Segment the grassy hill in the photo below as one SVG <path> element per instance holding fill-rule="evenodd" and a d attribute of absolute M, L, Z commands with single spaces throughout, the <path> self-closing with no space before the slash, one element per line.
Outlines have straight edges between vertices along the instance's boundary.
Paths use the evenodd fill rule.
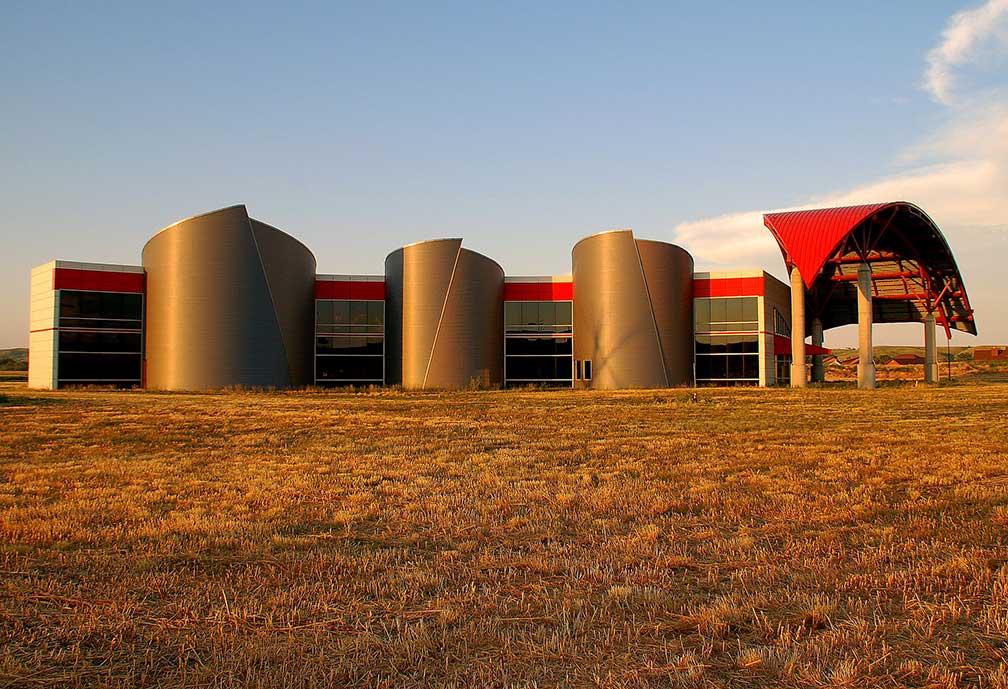
<path fill-rule="evenodd" d="M 28 348 L 15 348 L 13 349 L 0 349 L 0 371 L 26 371 L 28 367 Z"/>
<path fill-rule="evenodd" d="M 1008 387 L 990 384 L 856 389 L 717 389 L 620 392 L 536 391 L 405 393 L 395 391 L 190 394 L 72 390 L 54 393 L 1 383 L 0 432 L 0 686 L 304 686 L 600 687 L 1005 686 L 1008 642 L 1008 455 Z"/>

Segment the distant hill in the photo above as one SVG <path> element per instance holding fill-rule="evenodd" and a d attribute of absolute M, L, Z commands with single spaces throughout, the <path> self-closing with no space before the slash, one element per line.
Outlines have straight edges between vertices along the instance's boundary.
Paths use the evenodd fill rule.
<path fill-rule="evenodd" d="M 0 349 L 0 371 L 25 371 L 28 367 L 28 348 L 15 348 L 13 349 Z"/>

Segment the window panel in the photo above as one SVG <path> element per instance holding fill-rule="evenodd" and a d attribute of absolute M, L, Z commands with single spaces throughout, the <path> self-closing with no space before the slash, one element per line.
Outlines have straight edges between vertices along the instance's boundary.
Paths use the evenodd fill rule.
<path fill-rule="evenodd" d="M 726 315 L 725 322 L 737 323 L 742 321 L 742 305 L 743 299 L 739 298 L 724 299 L 726 310 Z"/>
<path fill-rule="evenodd" d="M 719 298 L 720 299 L 711 299 L 711 310 L 710 321 L 712 324 L 717 323 L 723 323 L 727 321 L 727 300 Z"/>
<path fill-rule="evenodd" d="M 536 330 L 539 323 L 539 302 L 522 302 L 522 322 L 526 330 L 530 329 Z"/>
<path fill-rule="evenodd" d="M 509 301 L 505 303 L 505 324 L 507 330 L 519 330 L 522 323 L 522 302 Z"/>
<path fill-rule="evenodd" d="M 573 322 L 572 315 L 572 302 L 568 301 L 555 302 L 556 316 L 556 324 L 560 326 L 566 326 L 571 327 Z"/>
<path fill-rule="evenodd" d="M 333 303 L 332 318 L 331 323 L 335 325 L 346 325 L 350 323 L 350 302 L 347 300 L 334 300 Z"/>
<path fill-rule="evenodd" d="M 141 373 L 141 358 L 140 353 L 115 354 L 81 353 L 60 353 L 58 359 L 58 375 L 60 381 L 83 380 L 123 380 L 140 381 Z"/>
<path fill-rule="evenodd" d="M 551 328 L 556 324 L 556 308 L 554 302 L 543 301 L 538 303 L 539 315 L 539 323 L 544 326 L 548 326 Z"/>
<path fill-rule="evenodd" d="M 316 377 L 320 382 L 345 380 L 381 382 L 383 375 L 383 359 L 379 357 L 366 357 L 334 356 L 332 357 L 317 357 L 316 362 Z"/>
<path fill-rule="evenodd" d="M 316 325 L 322 327 L 333 324 L 333 314 L 334 302 L 331 300 L 316 300 Z"/>
<path fill-rule="evenodd" d="M 742 357 L 743 361 L 743 378 L 755 379 L 759 379 L 759 356 L 750 354 Z"/>
<path fill-rule="evenodd" d="M 368 323 L 372 326 L 384 326 L 384 302 L 379 300 L 367 301 L 368 317 Z"/>
<path fill-rule="evenodd" d="M 748 322 L 754 322 L 758 323 L 759 318 L 758 299 L 757 297 L 747 297 L 743 299 L 741 320 Z"/>
<path fill-rule="evenodd" d="M 706 332 L 710 330 L 711 312 L 711 299 L 707 298 L 699 298 L 694 300 L 694 318 L 695 332 Z"/>
<path fill-rule="evenodd" d="M 141 349 L 141 333 L 93 332 L 86 332 L 67 330 L 60 330 L 59 335 L 59 351 L 64 352 L 72 351 L 81 352 L 130 352 L 139 353 Z"/>

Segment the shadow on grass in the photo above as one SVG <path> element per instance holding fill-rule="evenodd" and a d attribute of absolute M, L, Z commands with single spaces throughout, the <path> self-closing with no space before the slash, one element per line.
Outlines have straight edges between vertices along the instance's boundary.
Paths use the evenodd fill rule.
<path fill-rule="evenodd" d="M 0 408 L 6 408 L 54 406 L 64 404 L 70 400 L 61 399 L 57 397 L 37 397 L 22 395 L 12 395 L 0 393 Z"/>

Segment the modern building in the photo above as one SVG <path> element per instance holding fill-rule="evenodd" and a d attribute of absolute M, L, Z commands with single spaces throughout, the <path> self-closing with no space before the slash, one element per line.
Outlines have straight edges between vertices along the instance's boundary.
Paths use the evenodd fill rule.
<path fill-rule="evenodd" d="M 52 261 L 31 271 L 29 386 L 39 388 L 92 384 L 172 390 L 205 390 L 238 386 L 268 388 L 347 385 L 398 385 L 412 389 L 538 385 L 603 389 L 712 385 L 805 384 L 807 355 L 822 358 L 821 328 L 852 321 L 845 302 L 834 294 L 847 295 L 847 254 L 834 249 L 829 295 L 815 279 L 801 292 L 762 271 L 696 272 L 687 250 L 669 243 L 635 238 L 631 230 L 615 230 L 588 236 L 573 246 L 570 274 L 553 276 L 507 276 L 496 261 L 463 247 L 462 239 L 434 239 L 404 246 L 387 255 L 383 275 L 317 275 L 315 256 L 289 234 L 250 217 L 242 204 L 182 220 L 156 233 L 143 248 L 140 266 Z M 931 302 L 945 309 L 942 323 L 976 332 L 957 270 L 951 279 L 944 266 L 920 260 L 912 265 L 928 271 Z M 894 270 L 905 283 L 914 280 L 909 262 L 886 244 L 865 257 L 880 266 L 878 285 Z M 793 276 L 809 269 L 785 249 L 788 225 L 779 216 L 767 216 Z M 811 345 L 791 341 L 792 322 L 806 335 L 806 310 L 822 323 Z M 895 312 L 883 307 L 875 320 L 926 318 L 924 310 Z"/>

